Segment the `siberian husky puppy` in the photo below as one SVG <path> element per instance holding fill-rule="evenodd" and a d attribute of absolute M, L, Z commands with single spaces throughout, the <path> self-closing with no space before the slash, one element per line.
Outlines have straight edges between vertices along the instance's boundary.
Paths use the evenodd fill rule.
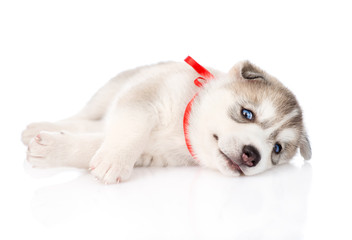
<path fill-rule="evenodd" d="M 32 166 L 39 167 L 50 167 L 69 166 L 89 169 L 91 173 L 103 182 L 109 184 L 127 180 L 135 166 L 165 166 L 198 165 L 218 170 L 227 176 L 254 175 L 271 168 L 275 165 L 288 162 L 296 154 L 298 147 L 303 158 L 307 160 L 311 158 L 311 149 L 302 118 L 302 111 L 294 95 L 275 78 L 247 61 L 237 63 L 227 74 L 210 68 L 211 78 L 201 89 L 194 85 L 193 80 L 199 78 L 199 74 L 187 64 L 171 62 L 142 67 L 121 73 L 111 80 L 97 92 L 86 106 L 75 116 L 55 123 L 43 122 L 29 124 L 22 134 L 22 142 L 28 146 L 27 159 Z"/>

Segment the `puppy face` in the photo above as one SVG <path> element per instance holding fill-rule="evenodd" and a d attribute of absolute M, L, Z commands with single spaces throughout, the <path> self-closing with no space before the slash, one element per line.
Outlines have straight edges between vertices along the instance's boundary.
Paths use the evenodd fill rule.
<path fill-rule="evenodd" d="M 220 170 L 223 174 L 232 176 L 257 174 L 278 164 L 284 163 L 291 159 L 299 147 L 302 156 L 307 160 L 311 158 L 311 150 L 308 138 L 302 122 L 302 112 L 294 95 L 276 79 L 255 66 L 248 62 L 241 62 L 234 66 L 227 75 L 211 80 L 201 91 L 194 101 L 189 121 L 189 136 L 193 150 L 201 165 Z"/>

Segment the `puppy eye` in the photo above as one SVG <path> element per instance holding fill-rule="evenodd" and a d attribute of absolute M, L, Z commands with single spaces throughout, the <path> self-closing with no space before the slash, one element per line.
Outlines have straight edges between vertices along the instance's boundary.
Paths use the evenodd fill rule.
<path fill-rule="evenodd" d="M 277 142 L 274 146 L 274 149 L 273 149 L 276 154 L 279 154 L 281 152 L 282 148 L 282 146 L 278 143 Z"/>
<path fill-rule="evenodd" d="M 242 113 L 243 117 L 249 120 L 252 120 L 254 115 L 255 114 L 251 113 L 253 112 L 247 109 L 242 109 Z"/>

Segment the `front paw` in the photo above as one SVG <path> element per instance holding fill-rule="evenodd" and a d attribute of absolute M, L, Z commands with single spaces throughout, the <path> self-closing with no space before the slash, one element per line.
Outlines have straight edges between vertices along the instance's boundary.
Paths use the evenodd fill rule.
<path fill-rule="evenodd" d="M 114 152 L 114 150 L 103 149 L 99 149 L 92 159 L 89 165 L 89 169 L 91 170 L 91 174 L 93 175 L 101 181 L 106 184 L 112 184 L 127 180 L 130 176 L 133 170 L 134 162 L 129 159 L 124 159 L 119 154 Z"/>

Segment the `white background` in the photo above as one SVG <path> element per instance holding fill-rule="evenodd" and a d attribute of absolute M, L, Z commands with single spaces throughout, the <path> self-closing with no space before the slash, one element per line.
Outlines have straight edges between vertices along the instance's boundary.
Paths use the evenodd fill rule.
<path fill-rule="evenodd" d="M 352 13 L 347 1 L 189 1 L 18 1 L 0 1 L 0 82 L 1 135 L 0 142 L 1 156 L 0 239 L 295 239 L 352 239 L 351 226 L 352 209 L 351 204 L 352 163 L 350 142 L 351 128 L 351 70 L 352 40 L 351 33 Z M 71 115 L 80 109 L 101 85 L 121 71 L 138 66 L 167 60 L 182 61 L 189 54 L 202 64 L 226 71 L 239 60 L 248 59 L 278 78 L 295 93 L 302 106 L 313 149 L 313 159 L 306 164 L 298 154 L 292 163 L 253 177 L 228 178 L 216 172 L 196 167 L 186 168 L 152 168 L 136 169 L 130 181 L 118 185 L 106 186 L 97 182 L 85 171 L 69 169 L 37 170 L 25 163 L 25 149 L 20 140 L 20 134 L 27 124 L 34 121 L 55 121 Z"/>

